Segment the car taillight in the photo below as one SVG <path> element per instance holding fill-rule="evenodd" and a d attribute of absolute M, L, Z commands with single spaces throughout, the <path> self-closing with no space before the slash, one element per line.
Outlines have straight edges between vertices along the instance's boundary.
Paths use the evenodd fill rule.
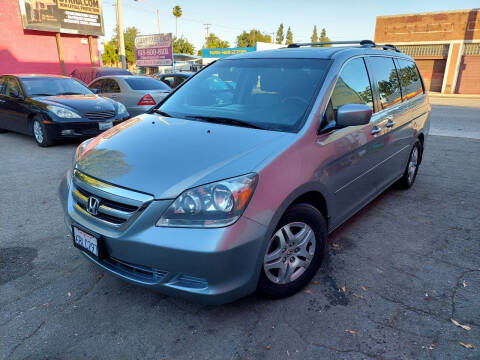
<path fill-rule="evenodd" d="M 152 96 L 149 94 L 145 94 L 140 100 L 137 105 L 156 105 L 156 103 Z"/>

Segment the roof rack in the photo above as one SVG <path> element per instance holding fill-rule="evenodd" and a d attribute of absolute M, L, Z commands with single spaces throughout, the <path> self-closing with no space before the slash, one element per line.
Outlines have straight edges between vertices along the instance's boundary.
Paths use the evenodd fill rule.
<path fill-rule="evenodd" d="M 340 45 L 350 45 L 357 44 L 363 47 L 376 48 L 380 48 L 384 50 L 391 50 L 397 52 L 402 52 L 392 44 L 376 44 L 371 40 L 358 40 L 356 41 L 335 41 L 323 42 L 301 43 L 293 43 L 288 45 L 288 48 L 297 48 L 305 46 L 309 46 Z"/>

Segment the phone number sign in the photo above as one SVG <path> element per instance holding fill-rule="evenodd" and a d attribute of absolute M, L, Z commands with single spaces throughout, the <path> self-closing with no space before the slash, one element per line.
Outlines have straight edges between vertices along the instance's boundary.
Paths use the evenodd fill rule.
<path fill-rule="evenodd" d="M 172 33 L 167 33 L 165 34 L 158 34 L 137 36 L 135 39 L 135 50 L 136 66 L 169 66 L 173 65 L 173 52 Z"/>

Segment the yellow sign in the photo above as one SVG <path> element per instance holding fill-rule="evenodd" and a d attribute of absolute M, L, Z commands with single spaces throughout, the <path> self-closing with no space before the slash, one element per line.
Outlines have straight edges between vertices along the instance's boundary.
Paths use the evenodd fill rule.
<path fill-rule="evenodd" d="M 58 8 L 65 10 L 76 11 L 84 13 L 96 14 L 101 15 L 101 5 L 100 0 L 58 0 Z"/>

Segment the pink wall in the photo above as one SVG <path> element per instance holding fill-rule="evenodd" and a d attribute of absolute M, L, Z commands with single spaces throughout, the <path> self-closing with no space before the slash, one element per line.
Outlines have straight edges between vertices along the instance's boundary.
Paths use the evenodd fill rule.
<path fill-rule="evenodd" d="M 1 26 L 0 37 L 0 74 L 30 73 L 61 74 L 61 67 L 58 56 L 55 33 L 35 31 L 33 30 L 24 30 L 18 0 L 0 0 L 0 22 Z M 88 41 L 88 36 L 61 34 L 64 57 L 67 75 L 76 67 L 87 66 L 91 66 L 90 59 Z M 98 60 L 98 54 L 97 39 L 94 37 L 94 50 Z M 85 44 L 82 44 L 82 39 L 84 39 Z"/>

